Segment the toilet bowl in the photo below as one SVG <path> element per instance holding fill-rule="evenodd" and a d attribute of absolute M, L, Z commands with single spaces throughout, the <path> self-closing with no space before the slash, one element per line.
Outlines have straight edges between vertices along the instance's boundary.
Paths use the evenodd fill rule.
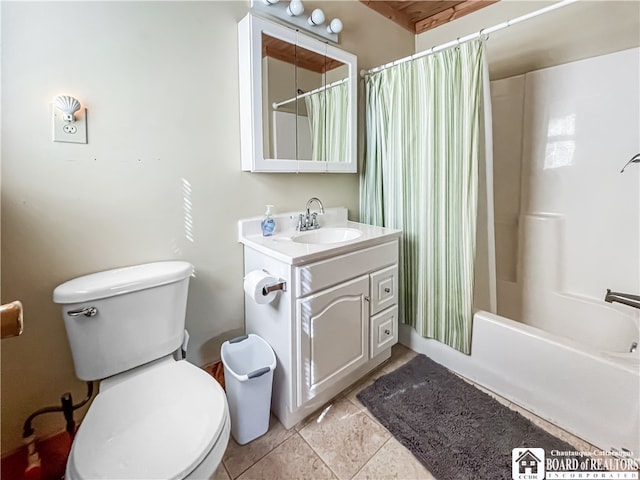
<path fill-rule="evenodd" d="M 75 436 L 67 463 L 65 478 L 73 480 L 94 479 L 191 479 L 211 478 L 220 463 L 229 439 L 230 419 L 225 393 L 219 384 L 208 373 L 185 360 L 175 360 L 174 353 L 182 344 L 188 280 L 194 268 L 186 262 L 160 262 L 93 274 L 66 282 L 54 290 L 54 301 L 63 305 L 63 316 L 73 355 L 77 375 L 84 380 L 102 379 L 98 395 L 94 399 Z"/>
<path fill-rule="evenodd" d="M 134 371 L 104 380 L 75 437 L 67 464 L 65 479 L 172 479 L 209 478 L 218 466 L 226 448 L 229 436 L 230 422 L 224 391 L 207 373 L 185 361 L 176 361 L 170 356 Z"/>

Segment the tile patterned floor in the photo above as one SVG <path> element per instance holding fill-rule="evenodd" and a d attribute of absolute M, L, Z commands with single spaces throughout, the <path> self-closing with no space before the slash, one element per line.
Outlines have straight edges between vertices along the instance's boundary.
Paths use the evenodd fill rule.
<path fill-rule="evenodd" d="M 429 480 L 434 478 L 368 411 L 356 398 L 357 393 L 372 383 L 375 379 L 396 369 L 414 357 L 416 353 L 401 345 L 395 345 L 393 349 L 391 359 L 338 396 L 324 408 L 287 431 L 273 415 L 268 433 L 244 446 L 239 445 L 231 438 L 221 465 L 213 478 L 217 480 L 292 479 L 316 479 L 363 480 L 404 479 Z M 594 449 L 590 445 L 553 425 L 484 389 L 507 406 L 517 411 L 545 430 L 571 444 L 578 450 Z"/>

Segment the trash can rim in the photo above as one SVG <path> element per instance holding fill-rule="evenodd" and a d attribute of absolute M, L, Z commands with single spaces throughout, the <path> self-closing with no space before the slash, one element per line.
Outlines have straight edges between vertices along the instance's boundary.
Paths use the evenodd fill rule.
<path fill-rule="evenodd" d="M 249 334 L 238 337 L 224 342 L 221 347 L 221 359 L 226 371 L 227 371 L 235 378 L 239 381 L 244 382 L 252 378 L 258 378 L 264 374 L 275 370 L 277 364 L 275 354 L 270 344 L 261 337 L 250 332 Z M 230 367 L 228 362 L 225 358 L 225 350 L 236 344 L 244 342 L 244 341 L 249 340 L 257 341 L 265 345 L 269 350 L 273 359 L 271 363 L 258 368 L 246 374 L 238 374 Z"/>

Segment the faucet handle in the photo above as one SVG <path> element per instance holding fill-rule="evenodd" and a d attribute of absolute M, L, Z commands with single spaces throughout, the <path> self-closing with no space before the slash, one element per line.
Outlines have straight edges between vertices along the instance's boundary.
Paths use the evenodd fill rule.
<path fill-rule="evenodd" d="M 312 228 L 316 229 L 319 228 L 319 225 L 317 221 L 317 217 L 318 213 L 317 212 L 313 212 L 311 215 L 311 219 L 309 227 Z"/>

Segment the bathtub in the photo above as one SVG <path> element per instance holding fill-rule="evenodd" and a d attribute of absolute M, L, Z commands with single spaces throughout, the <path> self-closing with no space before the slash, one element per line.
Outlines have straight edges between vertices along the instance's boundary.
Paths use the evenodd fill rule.
<path fill-rule="evenodd" d="M 483 311 L 474 314 L 472 353 L 467 356 L 437 341 L 423 338 L 407 325 L 400 325 L 400 342 L 417 352 L 425 354 L 437 362 L 579 437 L 601 450 L 622 452 L 636 459 L 640 458 L 640 347 L 633 353 L 628 352 L 632 342 L 638 342 L 638 327 L 634 316 L 613 314 L 611 324 L 604 323 L 604 330 L 592 346 L 525 324 Z"/>

